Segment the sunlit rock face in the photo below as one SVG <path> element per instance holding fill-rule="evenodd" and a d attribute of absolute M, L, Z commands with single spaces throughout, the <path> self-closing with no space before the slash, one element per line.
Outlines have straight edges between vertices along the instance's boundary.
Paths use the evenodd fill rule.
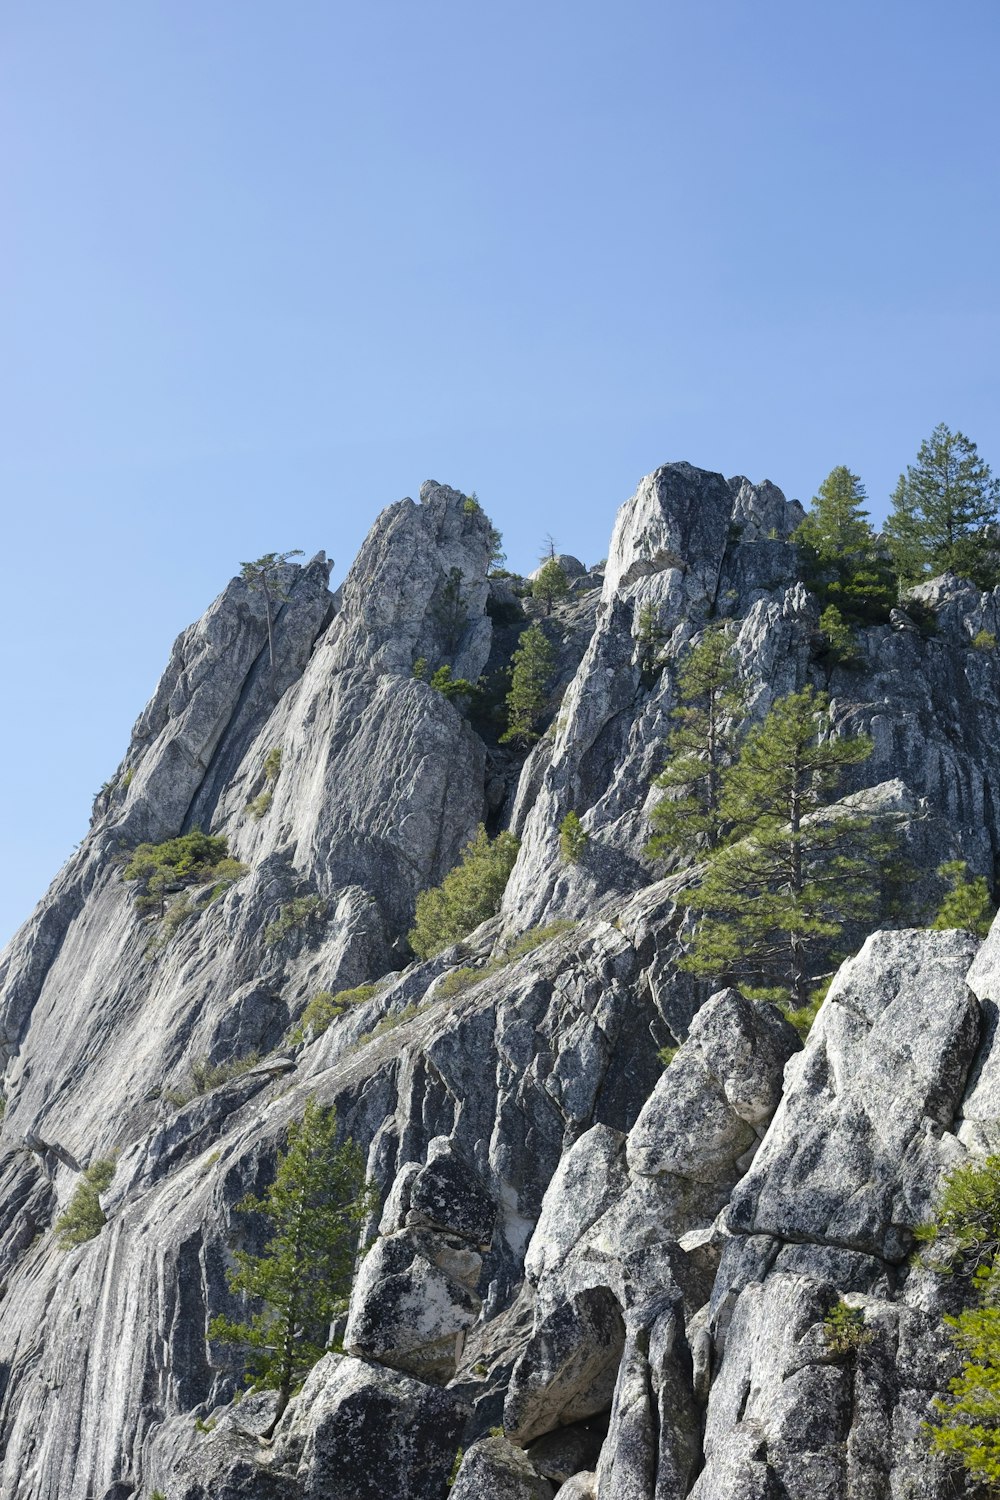
<path fill-rule="evenodd" d="M 541 738 L 529 752 L 498 745 L 486 717 L 429 685 L 438 666 L 471 681 L 504 673 L 531 611 L 526 580 L 488 577 L 495 540 L 487 517 L 461 493 L 434 482 L 383 512 L 335 595 L 324 555 L 281 571 L 270 635 L 264 597 L 236 579 L 180 638 L 82 844 L 0 960 L 0 1040 L 6 1107 L 0 1131 L 0 1496 L 5 1500 L 123 1500 L 160 1491 L 172 1500 L 385 1500 L 480 1500 L 708 1500 L 951 1497 L 962 1483 L 930 1459 L 921 1426 L 950 1372 L 940 1284 L 910 1261 L 913 1238 L 950 1166 L 1000 1146 L 999 929 L 987 939 L 883 924 L 840 969 L 805 1045 L 777 1011 L 728 988 L 714 993 L 677 967 L 696 849 L 654 871 L 642 853 L 676 699 L 676 663 L 709 620 L 729 619 L 754 722 L 783 694 L 811 683 L 831 694 L 833 732 L 867 730 L 875 752 L 849 774 L 845 800 L 891 823 L 911 864 L 913 901 L 930 899 L 936 865 L 957 857 L 991 877 L 1000 840 L 1000 661 L 970 644 L 982 631 L 1000 637 L 1000 599 L 947 576 L 919 590 L 933 633 L 901 611 L 860 633 L 850 667 L 825 655 L 792 536 L 803 512 L 775 488 L 679 464 L 657 469 L 621 508 L 604 565 L 563 557 L 570 588 L 547 619 L 556 660 Z M 239 1310 L 226 1283 L 234 1248 L 262 1248 L 238 1203 L 270 1182 L 287 1132 L 311 1095 L 336 1106 L 382 1195 L 337 1340 L 277 1421 L 272 1393 L 233 1402 L 242 1371 L 206 1330 L 214 1314 Z M 441 881 L 481 822 L 516 831 L 522 843 L 499 913 L 455 948 L 417 964 L 406 942 L 418 893 Z M 122 874 L 130 850 L 199 828 L 223 837 L 246 871 L 224 890 L 195 892 L 193 912 L 163 944 Z M 99 1234 L 65 1252 L 52 1231 L 90 1163 L 116 1157 Z M 865 1313 L 870 1355 L 853 1364 L 830 1353 L 822 1320 L 840 1296 Z M 362 987 L 325 1028 L 288 1036 L 313 995 Z M 644 669 L 638 633 L 650 605 L 664 637 L 656 670 Z M 590 837 L 577 863 L 564 859 L 558 828 L 572 809 Z M 499 954 L 530 929 L 560 923 L 508 963 Z"/>

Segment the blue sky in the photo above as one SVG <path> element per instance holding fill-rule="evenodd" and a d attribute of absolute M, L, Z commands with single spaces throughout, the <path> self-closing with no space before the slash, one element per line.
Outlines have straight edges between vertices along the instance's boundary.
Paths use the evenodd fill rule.
<path fill-rule="evenodd" d="M 963 429 L 999 468 L 997 0 L 852 0 L 830 7 L 785 0 L 537 0 L 502 4 L 241 0 L 51 0 L 4 7 L 0 20 L 0 339 L 0 479 L 5 500 L 7 627 L 0 640 L 9 721 L 0 748 L 8 814 L 0 896 L 0 940 L 25 916 L 86 826 L 91 794 L 114 769 L 177 632 L 206 607 L 244 558 L 269 550 L 327 548 L 341 575 L 379 509 L 433 477 L 476 492 L 502 530 L 512 565 L 530 568 L 545 532 L 590 563 L 603 556 L 616 509 L 644 473 L 673 458 L 774 482 L 805 501 L 837 462 L 859 471 L 879 517 L 898 473 L 939 420 Z"/>

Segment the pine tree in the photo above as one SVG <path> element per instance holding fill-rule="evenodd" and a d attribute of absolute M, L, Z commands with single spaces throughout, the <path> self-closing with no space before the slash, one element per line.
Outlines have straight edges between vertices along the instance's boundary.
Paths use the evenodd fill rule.
<path fill-rule="evenodd" d="M 504 830 L 491 842 L 483 825 L 479 825 L 476 835 L 463 850 L 460 861 L 444 878 L 440 885 L 421 892 L 417 897 L 414 928 L 407 934 L 410 945 L 419 958 L 429 958 L 465 936 L 481 923 L 497 913 L 520 846 L 515 836 Z"/>
<path fill-rule="evenodd" d="M 532 597 L 544 603 L 546 616 L 550 616 L 555 602 L 566 596 L 569 590 L 569 582 L 565 572 L 554 556 L 544 561 L 532 585 Z"/>
<path fill-rule="evenodd" d="M 827 696 L 807 687 L 776 702 L 764 722 L 747 737 L 736 764 L 723 774 L 720 815 L 740 837 L 711 853 L 703 882 L 690 903 L 699 920 L 684 968 L 713 980 L 739 983 L 748 993 L 782 999 L 797 1011 L 806 1007 L 811 991 L 824 976 L 845 923 L 868 917 L 878 896 L 871 867 L 887 853 L 886 840 L 868 819 L 847 811 L 829 812 L 846 769 L 869 758 L 874 745 L 866 735 L 835 737 L 830 732 Z"/>
<path fill-rule="evenodd" d="M 650 814 L 654 832 L 646 847 L 647 858 L 667 858 L 680 847 L 689 849 L 697 836 L 711 849 L 722 838 L 723 824 L 720 804 L 723 769 L 731 763 L 746 709 L 746 692 L 739 679 L 737 660 L 731 639 L 723 626 L 710 626 L 699 643 L 690 649 L 679 668 L 677 680 L 678 705 L 672 714 L 677 723 L 666 740 L 667 763 L 652 785 L 670 794 L 659 801 Z"/>
<path fill-rule="evenodd" d="M 508 728 L 501 737 L 501 743 L 514 743 L 526 746 L 538 739 L 537 726 L 546 706 L 546 691 L 554 666 L 554 653 L 541 625 L 536 621 L 522 633 L 512 658 L 513 668 L 510 690 L 507 695 Z"/>
<path fill-rule="evenodd" d="M 260 1214 L 268 1220 L 271 1232 L 261 1255 L 235 1251 L 236 1268 L 228 1274 L 230 1289 L 262 1305 L 243 1322 L 217 1315 L 209 1325 L 208 1338 L 244 1347 L 248 1352 L 248 1366 L 256 1386 L 278 1390 L 277 1422 L 293 1389 L 327 1349 L 329 1324 L 346 1306 L 356 1260 L 359 1226 L 378 1206 L 375 1188 L 365 1182 L 363 1153 L 348 1139 L 338 1146 L 335 1109 L 322 1107 L 310 1096 L 301 1120 L 289 1126 L 287 1151 L 279 1154 L 275 1179 L 261 1197 L 247 1196 L 237 1206 L 238 1212 Z"/>
<path fill-rule="evenodd" d="M 953 433 L 942 423 L 920 447 L 916 463 L 901 476 L 892 497 L 893 510 L 885 527 L 899 575 L 909 583 L 950 570 L 985 587 L 992 587 L 998 578 L 996 540 L 989 529 L 997 523 L 1000 503 L 1000 479 L 993 479 L 989 466 L 979 457 L 976 444 L 960 432 Z"/>
<path fill-rule="evenodd" d="M 659 613 L 653 604 L 647 603 L 640 608 L 635 628 L 635 639 L 639 655 L 639 665 L 642 682 L 647 687 L 652 686 L 662 668 L 661 651 L 667 636 L 660 623 Z"/>
<path fill-rule="evenodd" d="M 864 506 L 867 497 L 863 482 L 844 465 L 835 467 L 820 486 L 810 510 L 792 537 L 801 549 L 806 580 L 825 606 L 836 606 L 846 618 L 872 622 L 886 619 L 897 598 L 898 585 L 889 560 L 879 549 Z"/>
<path fill-rule="evenodd" d="M 967 880 L 967 862 L 960 860 L 945 862 L 938 869 L 937 874 L 950 883 L 950 887 L 931 925 L 932 929 L 941 930 L 959 929 L 980 937 L 988 935 L 996 909 L 992 902 L 989 887 L 985 877 L 979 876 Z"/>

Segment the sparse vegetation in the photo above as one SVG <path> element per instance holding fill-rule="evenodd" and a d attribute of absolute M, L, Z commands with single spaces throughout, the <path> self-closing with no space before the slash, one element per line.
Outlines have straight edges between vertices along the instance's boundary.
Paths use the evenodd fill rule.
<path fill-rule="evenodd" d="M 565 862 L 575 864 L 582 860 L 589 842 L 589 834 L 575 811 L 569 810 L 561 822 L 559 828 L 561 857 Z"/>
<path fill-rule="evenodd" d="M 292 933 L 312 926 L 320 920 L 326 911 L 326 903 L 317 893 L 291 899 L 282 905 L 277 918 L 264 928 L 264 946 L 271 947 L 281 942 Z"/>
<path fill-rule="evenodd" d="M 666 1045 L 657 1050 L 657 1057 L 663 1067 L 667 1068 L 673 1061 L 680 1049 L 679 1045 L 670 1046 Z"/>
<path fill-rule="evenodd" d="M 831 1307 L 823 1319 L 827 1348 L 834 1354 L 840 1356 L 855 1355 L 872 1341 L 872 1332 L 865 1327 L 864 1313 L 861 1309 L 853 1308 L 841 1299 Z"/>
<path fill-rule="evenodd" d="M 408 936 L 413 951 L 421 958 L 431 957 L 466 935 L 498 911 L 504 890 L 520 846 L 518 840 L 508 832 L 502 832 L 493 841 L 481 824 L 475 837 L 464 849 L 459 863 L 448 873 L 440 885 L 421 892 L 417 899 L 415 923 Z"/>
<path fill-rule="evenodd" d="M 273 791 L 269 788 L 265 788 L 262 792 L 248 802 L 247 807 L 248 812 L 259 822 L 264 817 L 271 807 L 273 800 Z"/>
<path fill-rule="evenodd" d="M 992 1487 L 1000 1483 L 1000 1273 L 996 1264 L 1000 1244 L 1000 1155 L 989 1155 L 984 1160 L 968 1162 L 948 1173 L 934 1219 L 917 1231 L 917 1239 L 924 1244 L 923 1262 L 936 1272 L 959 1277 L 969 1305 L 956 1316 L 945 1318 L 953 1347 L 962 1357 L 961 1371 L 949 1381 L 948 1394 L 934 1399 L 934 1417 L 924 1428 L 933 1451 L 956 1462 L 968 1474 Z"/>
<path fill-rule="evenodd" d="M 644 686 L 651 687 L 663 668 L 662 651 L 667 635 L 660 625 L 659 611 L 649 602 L 640 607 L 635 629 L 635 640 L 638 651 L 640 674 Z"/>
<path fill-rule="evenodd" d="M 265 602 L 271 691 L 275 689 L 275 664 L 273 634 L 274 606 L 275 602 L 286 602 L 287 597 L 281 586 L 281 573 L 291 558 L 303 555 L 301 549 L 295 549 L 282 553 L 268 553 L 255 560 L 241 563 L 241 577 L 251 590 L 263 594 Z"/>
<path fill-rule="evenodd" d="M 993 652 L 997 646 L 997 636 L 992 632 L 982 627 L 972 638 L 971 644 L 974 649 L 985 652 Z"/>
<path fill-rule="evenodd" d="M 950 888 L 931 924 L 933 930 L 959 929 L 984 938 L 988 934 L 996 911 L 986 879 L 982 875 L 967 880 L 967 862 L 955 859 L 938 866 L 937 875 L 951 884 Z"/>
<path fill-rule="evenodd" d="M 377 988 L 374 984 L 366 984 L 337 992 L 320 991 L 311 998 L 297 1023 L 287 1032 L 284 1040 L 286 1046 L 298 1046 L 307 1039 L 314 1040 L 323 1035 L 332 1023 L 352 1007 L 364 1003 L 375 995 Z"/>
<path fill-rule="evenodd" d="M 489 959 L 487 963 L 478 968 L 462 967 L 449 971 L 442 979 L 435 992 L 435 998 L 451 998 L 462 993 L 525 956 L 547 941 L 574 931 L 578 924 L 569 920 L 562 919 L 529 929 L 503 950 Z"/>
<path fill-rule="evenodd" d="M 385 1016 L 377 1024 L 372 1031 L 364 1033 L 359 1037 L 357 1046 L 360 1047 L 411 1020 L 428 1008 L 426 1004 L 411 1003 L 398 1013 Z"/>
<path fill-rule="evenodd" d="M 245 872 L 245 866 L 229 857 L 226 837 L 206 835 L 196 828 L 189 833 L 157 844 L 142 843 L 135 849 L 122 871 L 125 881 L 139 881 L 139 892 L 136 897 L 136 910 L 162 917 L 166 914 L 166 897 L 169 892 L 187 886 L 206 883 L 218 876 L 229 885 Z M 176 926 L 184 918 L 179 916 Z"/>
<path fill-rule="evenodd" d="M 59 1248 L 68 1250 L 96 1236 L 107 1221 L 100 1203 L 100 1194 L 110 1186 L 116 1167 L 115 1157 L 97 1159 L 85 1171 L 64 1213 L 55 1220 L 54 1230 Z"/>
<path fill-rule="evenodd" d="M 189 1086 L 185 1088 L 169 1088 L 162 1091 L 161 1099 L 174 1108 L 183 1108 L 197 1096 L 206 1094 L 225 1083 L 250 1071 L 260 1063 L 260 1054 L 255 1050 L 241 1057 L 222 1064 L 214 1064 L 206 1057 L 196 1058 L 189 1065 Z"/>

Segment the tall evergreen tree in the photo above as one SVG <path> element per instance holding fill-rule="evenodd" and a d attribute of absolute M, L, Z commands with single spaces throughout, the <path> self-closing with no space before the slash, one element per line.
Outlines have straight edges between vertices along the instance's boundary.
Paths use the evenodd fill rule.
<path fill-rule="evenodd" d="M 653 834 L 645 849 L 650 859 L 666 858 L 680 847 L 690 847 L 698 836 L 710 849 L 718 844 L 724 828 L 720 803 L 723 771 L 732 761 L 745 712 L 747 695 L 738 675 L 737 659 L 729 636 L 722 625 L 712 625 L 684 657 L 677 676 L 677 705 L 672 714 L 677 722 L 666 740 L 667 764 L 652 784 L 668 793 L 652 810 Z"/>
<path fill-rule="evenodd" d="M 538 738 L 537 725 L 545 709 L 547 688 L 554 666 L 554 653 L 541 625 L 536 621 L 522 633 L 512 658 L 513 667 L 510 691 L 507 695 L 508 728 L 501 738 L 501 743 L 515 743 L 526 747 Z"/>
<path fill-rule="evenodd" d="M 807 582 L 826 607 L 834 606 L 848 619 L 873 622 L 885 618 L 897 599 L 897 584 L 890 561 L 879 549 L 864 506 L 867 496 L 862 480 L 843 465 L 835 467 L 820 486 L 809 512 L 792 537 L 801 548 Z"/>
<path fill-rule="evenodd" d="M 992 477 L 990 467 L 979 457 L 976 444 L 959 431 L 954 433 L 943 423 L 921 444 L 916 462 L 901 476 L 892 497 L 893 509 L 885 528 L 900 577 L 911 583 L 950 569 L 984 587 L 992 587 L 997 579 L 997 541 L 989 529 L 997 523 L 1000 500 L 1000 480 Z"/>
<path fill-rule="evenodd" d="M 235 1251 L 236 1268 L 229 1273 L 230 1288 L 260 1305 L 241 1323 L 219 1315 L 209 1325 L 209 1339 L 241 1346 L 249 1352 L 248 1364 L 257 1386 L 278 1390 L 278 1419 L 295 1385 L 327 1350 L 329 1324 L 346 1306 L 356 1258 L 360 1223 L 378 1206 L 374 1186 L 365 1182 L 363 1154 L 349 1139 L 338 1146 L 335 1109 L 322 1107 L 310 1096 L 302 1119 L 289 1125 L 287 1152 L 279 1154 L 275 1180 L 261 1197 L 247 1196 L 237 1206 L 238 1212 L 262 1214 L 270 1223 L 271 1234 L 261 1255 Z"/>
<path fill-rule="evenodd" d="M 713 980 L 737 982 L 751 993 L 783 999 L 797 1010 L 807 1005 L 811 991 L 829 968 L 836 942 L 846 922 L 867 917 L 877 900 L 877 883 L 872 880 L 872 863 L 886 855 L 886 840 L 869 819 L 846 811 L 830 812 L 846 769 L 869 758 L 873 744 L 866 735 L 832 736 L 826 696 L 809 687 L 777 701 L 762 724 L 747 737 L 735 766 L 724 772 L 720 814 L 740 837 L 710 854 L 705 876 L 690 905 L 700 919 L 684 967 Z"/>

